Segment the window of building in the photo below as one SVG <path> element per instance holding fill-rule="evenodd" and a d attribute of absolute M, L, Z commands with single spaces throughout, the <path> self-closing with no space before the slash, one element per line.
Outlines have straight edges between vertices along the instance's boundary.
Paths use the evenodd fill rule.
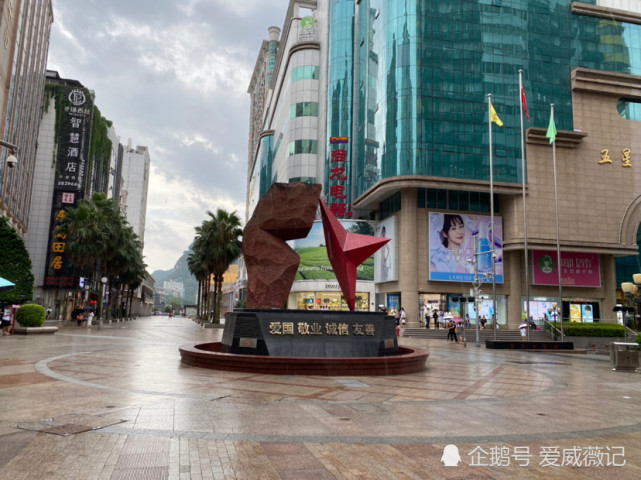
<path fill-rule="evenodd" d="M 617 105 L 618 111 L 621 117 L 627 120 L 641 121 L 641 102 L 636 101 L 627 99 L 620 99 Z"/>
<path fill-rule="evenodd" d="M 300 66 L 292 70 L 291 79 L 292 83 L 301 80 L 308 79 L 312 79 L 317 80 L 319 77 L 319 66 Z"/>
<path fill-rule="evenodd" d="M 417 194 L 417 203 L 419 208 L 423 208 L 443 210 L 450 210 L 486 213 L 490 211 L 490 193 L 467 191 L 448 190 L 440 189 L 418 189 Z M 495 213 L 499 210 L 497 197 L 495 194 Z"/>
<path fill-rule="evenodd" d="M 301 102 L 295 104 L 291 106 L 290 113 L 290 118 L 293 118 L 307 116 L 318 116 L 318 102 Z"/>
<path fill-rule="evenodd" d="M 300 182 L 311 184 L 317 183 L 316 182 L 316 178 L 314 177 L 294 177 L 289 179 L 289 183 Z"/>
<path fill-rule="evenodd" d="M 300 139 L 289 143 L 289 147 L 288 152 L 289 155 L 302 154 L 317 154 L 318 141 L 309 139 Z"/>

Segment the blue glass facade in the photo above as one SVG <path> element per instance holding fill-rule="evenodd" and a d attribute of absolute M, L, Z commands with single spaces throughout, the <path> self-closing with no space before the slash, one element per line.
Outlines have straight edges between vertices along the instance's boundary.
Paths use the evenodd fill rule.
<path fill-rule="evenodd" d="M 352 200 L 352 192 L 350 186 L 352 175 L 352 148 L 345 149 L 345 144 L 329 145 L 329 137 L 348 137 L 352 143 L 353 107 L 354 52 L 355 0 L 334 0 L 329 3 L 328 71 L 327 147 L 326 169 L 324 191 L 329 193 L 333 187 L 341 189 L 341 198 L 335 201 L 345 205 L 344 213 L 348 211 Z M 342 160 L 340 168 L 345 170 L 338 175 L 332 173 L 333 163 L 331 149 L 345 150 L 345 156 Z M 345 217 L 347 213 L 337 216 Z M 347 181 L 347 188 L 343 189 Z"/>
<path fill-rule="evenodd" d="M 640 75 L 641 71 L 641 26 L 571 13 L 571 0 L 483 0 L 459 2 L 444 2 L 440 0 L 363 0 L 358 5 L 357 38 L 352 38 L 350 1 L 331 2 L 329 61 L 329 135 L 348 135 L 346 128 L 349 112 L 350 47 L 357 44 L 356 115 L 354 132 L 355 172 L 354 179 L 356 197 L 382 179 L 403 175 L 420 175 L 489 181 L 489 148 L 487 94 L 493 94 L 492 102 L 505 127 L 493 129 L 494 181 L 517 183 L 522 182 L 521 159 L 519 69 L 524 70 L 524 82 L 531 121 L 524 126 L 547 127 L 551 102 L 555 104 L 555 119 L 558 130 L 573 130 L 570 75 L 573 68 L 582 67 Z M 596 0 L 582 2 L 594 6 Z"/>
<path fill-rule="evenodd" d="M 259 195 L 261 199 L 271 187 L 273 182 L 272 177 L 272 170 L 274 155 L 274 139 L 273 135 L 266 135 L 261 138 L 257 155 L 257 162 L 259 162 L 260 167 L 260 184 Z"/>

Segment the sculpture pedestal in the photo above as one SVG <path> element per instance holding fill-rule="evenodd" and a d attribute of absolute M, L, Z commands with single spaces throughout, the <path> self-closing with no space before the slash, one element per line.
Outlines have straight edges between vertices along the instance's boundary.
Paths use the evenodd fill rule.
<path fill-rule="evenodd" d="M 325 358 L 348 357 L 370 357 L 398 355 L 395 319 L 380 312 L 351 312 L 246 309 L 227 313 L 221 348 L 222 353 L 292 357 L 318 357 Z"/>

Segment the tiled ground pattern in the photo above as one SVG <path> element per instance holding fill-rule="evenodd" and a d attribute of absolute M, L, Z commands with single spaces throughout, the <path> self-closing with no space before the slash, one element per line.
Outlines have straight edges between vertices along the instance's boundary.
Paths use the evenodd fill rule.
<path fill-rule="evenodd" d="M 426 347 L 432 352 L 425 373 L 401 376 L 348 378 L 276 376 L 210 371 L 181 365 L 177 346 L 187 342 L 219 340 L 220 329 L 202 329 L 186 318 L 149 317 L 119 324 L 105 325 L 102 330 L 66 327 L 54 336 L 1 337 L 0 343 L 0 479 L 451 479 L 557 478 L 562 479 L 641 479 L 641 377 L 635 373 L 612 371 L 608 357 L 493 351 L 431 340 L 401 339 L 402 344 Z M 16 426 L 61 425 L 60 433 L 73 433 L 70 424 L 94 428 L 82 433 L 63 435 L 22 430 Z M 440 459 L 447 444 L 455 444 L 461 457 L 458 467 L 445 467 Z"/>

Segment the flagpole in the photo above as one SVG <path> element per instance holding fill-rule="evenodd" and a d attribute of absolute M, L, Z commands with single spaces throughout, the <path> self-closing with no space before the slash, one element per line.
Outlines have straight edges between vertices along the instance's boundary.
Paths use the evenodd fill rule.
<path fill-rule="evenodd" d="M 491 99 L 492 95 L 488 94 L 489 126 L 489 148 L 490 184 L 490 207 L 491 221 L 490 252 L 492 263 L 492 302 L 493 306 L 492 315 L 492 319 L 493 339 L 496 340 L 496 322 L 497 318 L 496 305 L 496 292 L 495 269 L 495 241 L 494 237 L 495 233 L 494 214 L 493 178 L 493 170 L 492 125 L 492 104 Z"/>
<path fill-rule="evenodd" d="M 521 138 L 521 156 L 522 178 L 522 191 L 523 213 L 524 229 L 523 227 L 524 241 L 524 264 L 525 282 L 526 304 L 526 323 L 528 324 L 527 333 L 527 339 L 530 340 L 530 330 L 529 326 L 530 318 L 530 307 L 529 303 L 530 299 L 529 292 L 529 259 L 528 246 L 527 223 L 526 187 L 526 172 L 525 155 L 524 132 L 523 104 L 524 96 L 523 84 L 522 77 L 523 71 L 522 68 L 519 72 L 519 95 L 521 95 L 520 104 L 520 116 Z"/>
<path fill-rule="evenodd" d="M 553 161 L 554 183 L 555 208 L 556 224 L 556 237 L 557 259 L 558 284 L 559 292 L 559 302 L 557 310 L 559 314 L 561 334 L 561 341 L 564 341 L 563 313 L 562 296 L 562 285 L 561 262 L 560 237 L 559 230 L 559 214 L 558 203 L 557 180 L 556 157 L 556 133 L 552 142 L 553 150 Z M 554 122 L 554 104 L 551 104 L 551 122 Z"/>

